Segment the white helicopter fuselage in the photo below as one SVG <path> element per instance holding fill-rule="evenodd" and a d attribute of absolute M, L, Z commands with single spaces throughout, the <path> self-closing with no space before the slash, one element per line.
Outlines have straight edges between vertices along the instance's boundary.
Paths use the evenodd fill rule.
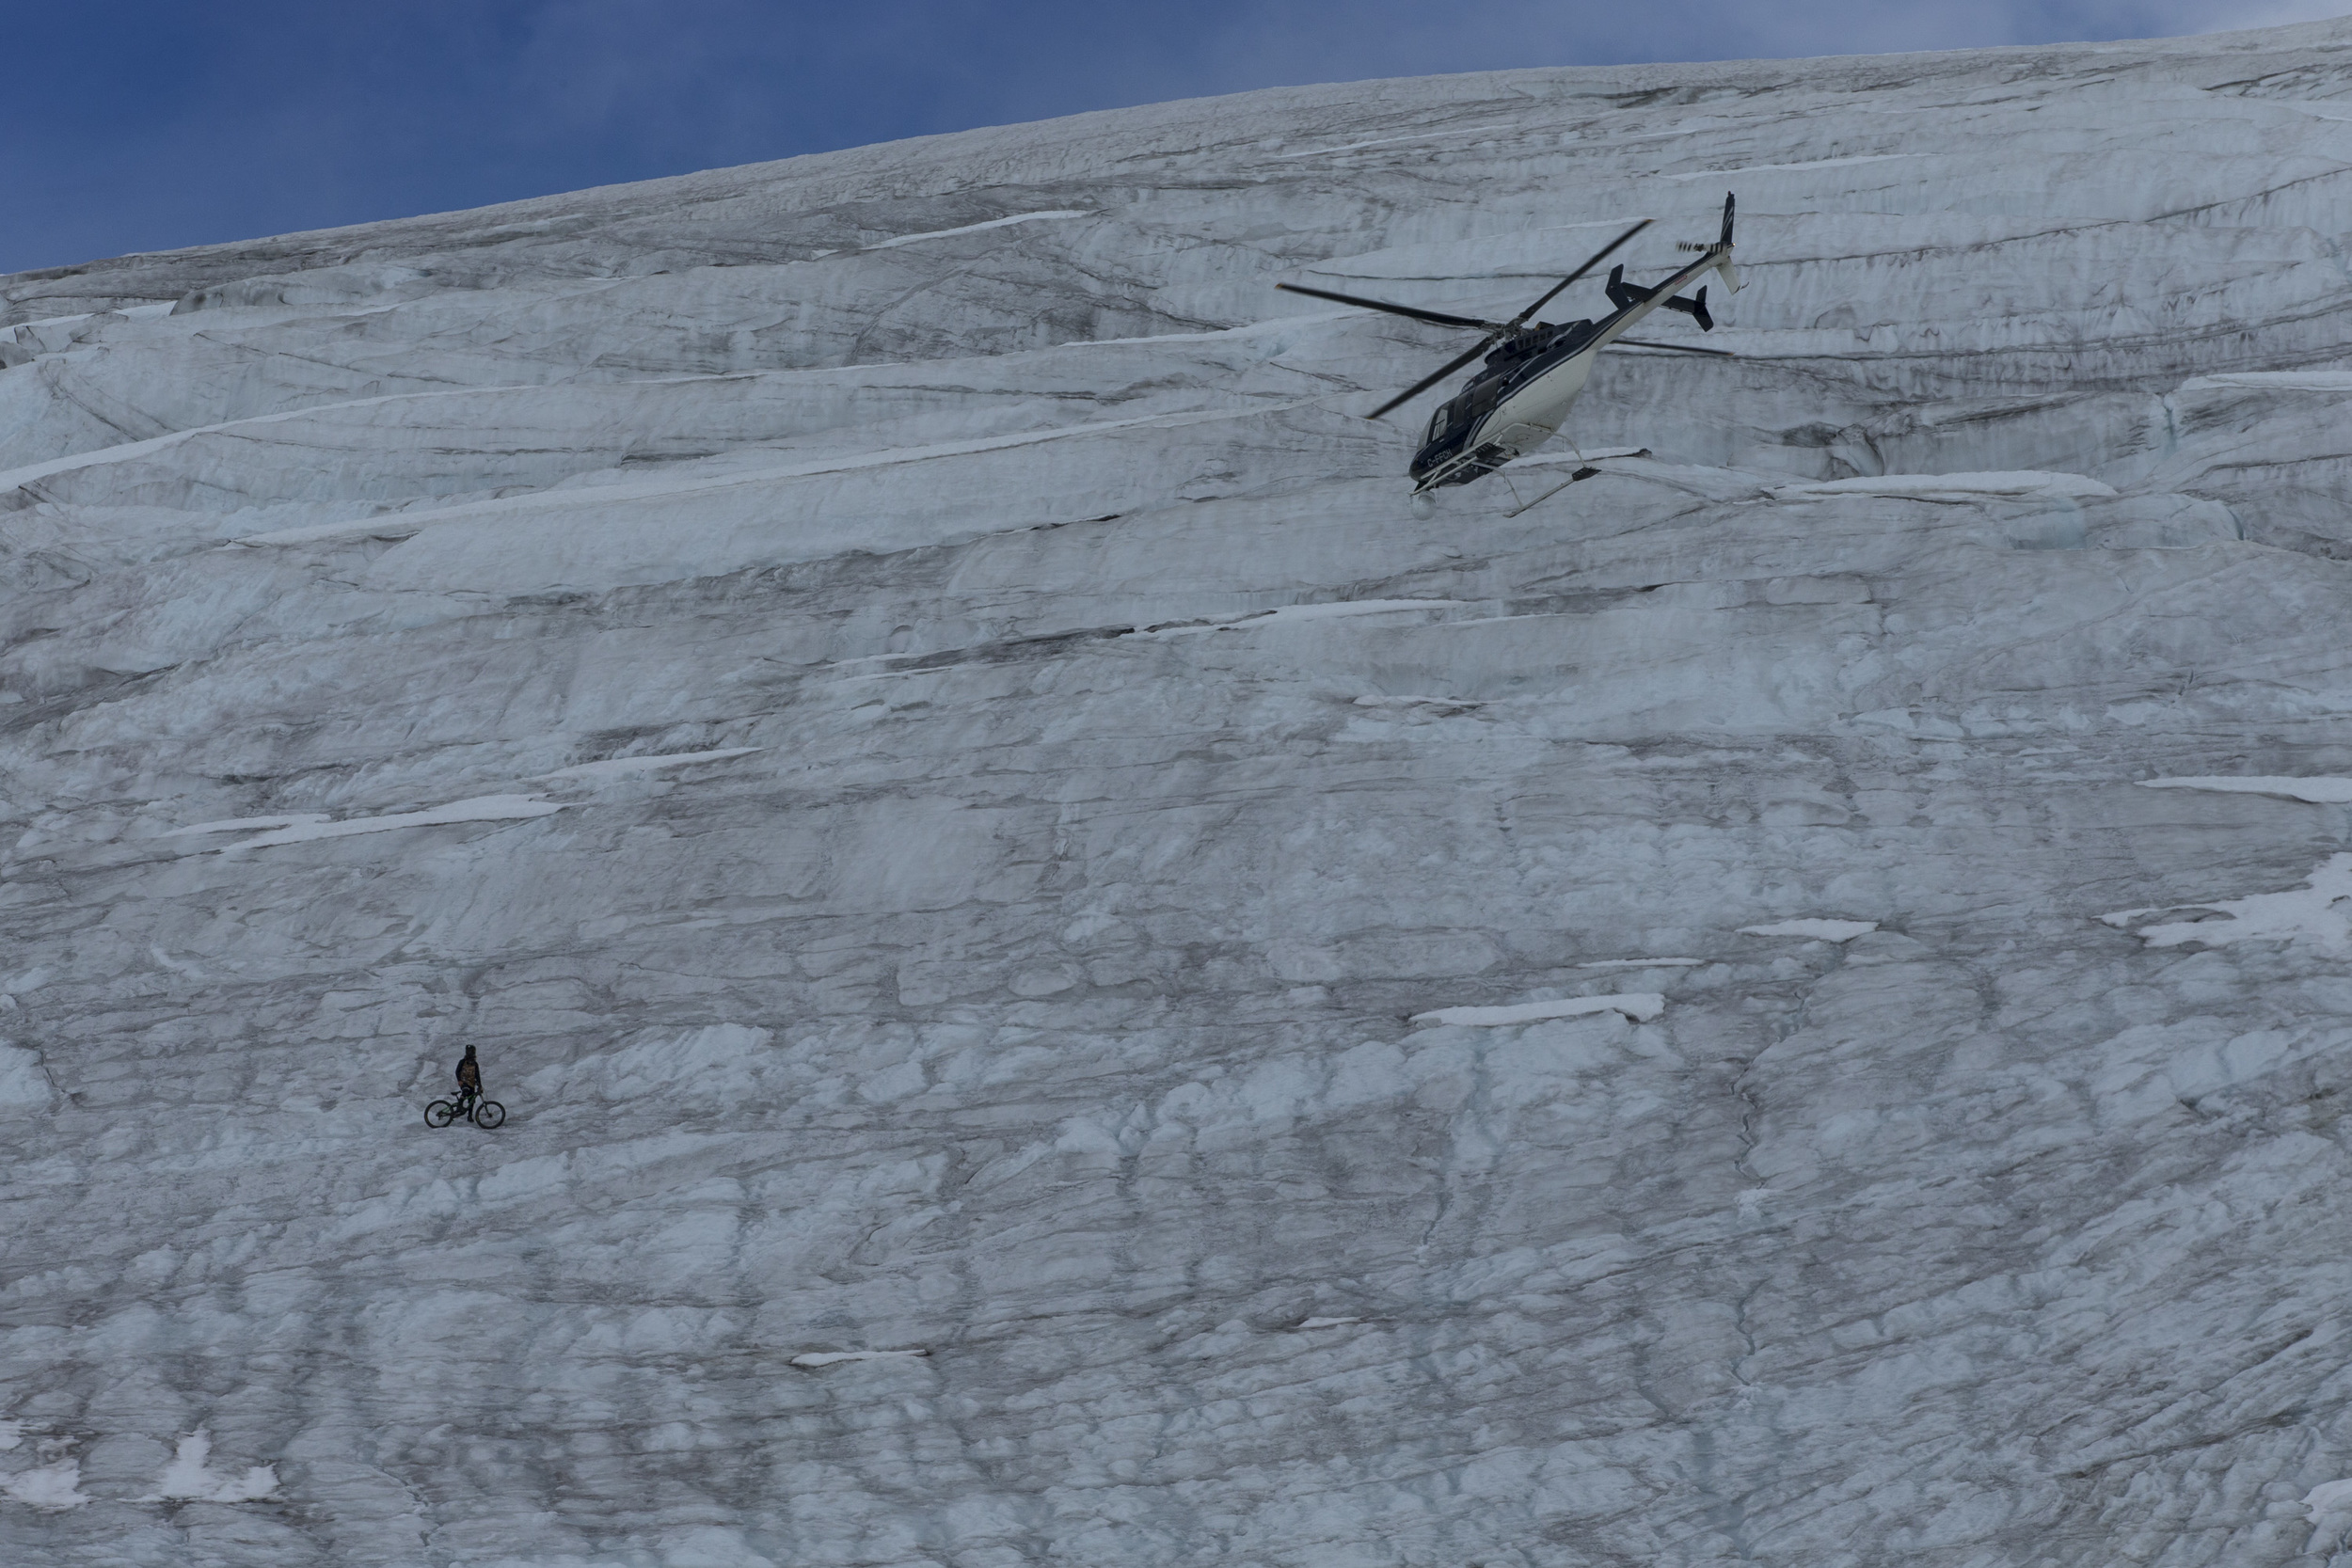
<path fill-rule="evenodd" d="M 1417 495 L 1438 486 L 1469 483 L 1537 448 L 1555 435 L 1589 382 L 1599 353 L 1709 268 L 1721 271 L 1729 289 L 1739 287 L 1725 246 L 1710 246 L 1706 255 L 1597 323 L 1577 323 L 1549 329 L 1556 336 L 1524 347 L 1507 345 L 1489 360 L 1491 367 L 1433 414 L 1426 443 L 1411 467 Z M 1479 402 L 1498 381 L 1502 384 L 1490 405 L 1463 430 L 1453 427 L 1459 411 Z"/>
<path fill-rule="evenodd" d="M 1591 377 L 1600 346 L 1597 343 L 1581 349 L 1507 395 L 1473 432 L 1470 445 L 1496 442 L 1509 449 L 1511 457 L 1521 456 L 1555 434 Z"/>

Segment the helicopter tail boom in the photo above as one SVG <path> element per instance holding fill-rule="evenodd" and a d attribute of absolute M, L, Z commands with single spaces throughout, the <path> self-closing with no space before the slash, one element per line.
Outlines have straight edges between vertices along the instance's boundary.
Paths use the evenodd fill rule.
<path fill-rule="evenodd" d="M 1618 309 L 1654 297 L 1661 291 L 1624 280 L 1622 265 L 1613 269 L 1606 286 L 1608 297 Z M 1706 289 L 1701 288 L 1694 298 L 1670 297 L 1661 302 L 1664 307 L 1692 316 L 1703 330 L 1712 330 L 1713 322 L 1706 302 Z M 1727 263 L 1718 262 L 1719 267 Z"/>

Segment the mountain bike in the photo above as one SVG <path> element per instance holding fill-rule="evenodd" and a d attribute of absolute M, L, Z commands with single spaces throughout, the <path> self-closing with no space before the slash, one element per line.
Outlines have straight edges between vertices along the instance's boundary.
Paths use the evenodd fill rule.
<path fill-rule="evenodd" d="M 454 1102 L 445 1100 L 433 1101 L 425 1109 L 424 1117 L 428 1126 L 437 1129 L 449 1126 L 453 1121 L 463 1118 L 485 1130 L 495 1129 L 505 1120 L 505 1108 L 499 1102 L 467 1094 Z"/>

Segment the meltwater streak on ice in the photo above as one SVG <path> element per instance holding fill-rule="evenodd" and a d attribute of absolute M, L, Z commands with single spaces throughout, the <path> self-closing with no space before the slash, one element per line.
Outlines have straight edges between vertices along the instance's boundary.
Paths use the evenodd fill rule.
<path fill-rule="evenodd" d="M 447 214 L 0 278 L 0 1117 L 10 1149 L 0 1275 L 0 1563 L 318 1565 L 1571 1564 L 2284 1568 L 2352 1544 L 2341 1305 L 2352 1291 L 2347 643 L 2351 24 L 2167 43 L 1483 75 L 1303 88 L 964 134 Z M 1401 498 L 1427 401 L 1364 421 L 1452 340 L 1277 293 L 1291 279 L 1477 313 L 1650 214 L 1627 276 L 1661 278 L 1737 187 L 1744 290 L 1717 308 L 1725 360 L 1613 355 L 1538 464 L 1605 470 L 1534 508 L 1484 483 L 1422 523 Z M 468 1043 L 513 1120 L 479 1137 L 421 1124 Z M 1598 314 L 1597 280 L 1545 313 Z"/>
<path fill-rule="evenodd" d="M 2352 778 L 2339 777 L 2294 778 L 2216 776 L 2212 777 L 2153 779 L 2136 781 L 2141 788 L 2194 790 L 2216 793 L 2241 793 L 2269 796 L 2319 804 L 2352 804 Z"/>

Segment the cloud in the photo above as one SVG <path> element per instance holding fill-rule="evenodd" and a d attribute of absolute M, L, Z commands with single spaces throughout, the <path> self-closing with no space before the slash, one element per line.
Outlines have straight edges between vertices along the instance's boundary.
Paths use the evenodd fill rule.
<path fill-rule="evenodd" d="M 2271 3 L 2248 5 L 2204 4 L 2181 6 L 2181 25 L 2159 36 L 2180 36 L 2263 28 L 2352 16 L 2352 4 L 2344 0 L 2275 0 Z"/>

